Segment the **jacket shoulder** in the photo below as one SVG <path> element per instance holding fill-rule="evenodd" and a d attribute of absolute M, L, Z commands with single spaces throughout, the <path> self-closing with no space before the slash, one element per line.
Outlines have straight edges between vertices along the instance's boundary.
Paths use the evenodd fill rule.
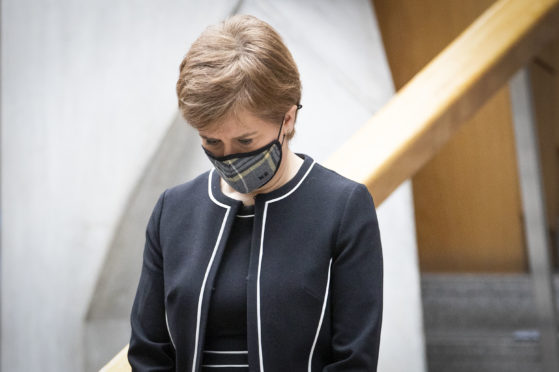
<path fill-rule="evenodd" d="M 315 166 L 315 175 L 316 179 L 320 181 L 319 183 L 324 190 L 323 191 L 336 195 L 337 194 L 347 195 L 356 189 L 366 189 L 366 186 L 360 183 L 350 179 L 340 174 L 335 171 L 325 167 L 317 163 Z"/>
<path fill-rule="evenodd" d="M 170 187 L 165 190 L 165 204 L 175 204 L 179 202 L 183 202 L 192 198 L 199 200 L 202 195 L 207 194 L 209 178 L 209 170 L 184 183 Z"/>

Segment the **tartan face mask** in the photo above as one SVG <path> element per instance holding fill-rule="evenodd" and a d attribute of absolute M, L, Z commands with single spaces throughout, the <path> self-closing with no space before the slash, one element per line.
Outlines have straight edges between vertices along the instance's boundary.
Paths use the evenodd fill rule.
<path fill-rule="evenodd" d="M 263 186 L 273 178 L 279 168 L 282 158 L 282 145 L 279 141 L 283 120 L 277 138 L 268 144 L 251 152 L 231 154 L 223 157 L 216 157 L 202 146 L 204 151 L 223 180 L 229 184 L 232 188 L 241 193 L 249 193 Z"/>

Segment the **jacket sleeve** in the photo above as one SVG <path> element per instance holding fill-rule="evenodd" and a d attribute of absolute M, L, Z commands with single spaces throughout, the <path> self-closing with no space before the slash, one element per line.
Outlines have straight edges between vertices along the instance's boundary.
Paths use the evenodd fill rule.
<path fill-rule="evenodd" d="M 163 207 L 165 191 L 159 197 L 151 215 L 147 226 L 142 268 L 138 286 L 130 316 L 131 326 L 131 335 L 128 353 L 128 359 L 133 371 L 175 371 L 175 352 L 167 329 L 164 299 L 164 291 L 162 253 L 159 237 L 159 225 Z"/>
<path fill-rule="evenodd" d="M 379 228 L 373 199 L 364 185 L 360 184 L 353 189 L 347 200 L 339 228 L 331 271 L 331 291 L 332 335 L 331 344 L 333 361 L 323 368 L 323 372 L 350 371 L 372 372 L 377 370 L 382 319 L 383 299 L 383 272 L 382 251 Z"/>

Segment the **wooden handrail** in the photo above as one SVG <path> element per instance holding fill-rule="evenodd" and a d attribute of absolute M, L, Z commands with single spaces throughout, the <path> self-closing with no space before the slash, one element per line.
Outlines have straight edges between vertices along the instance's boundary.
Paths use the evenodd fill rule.
<path fill-rule="evenodd" d="M 559 0 L 499 0 L 486 11 L 421 71 L 325 162 L 326 166 L 349 178 L 365 184 L 374 196 L 376 206 L 380 205 L 401 183 L 412 176 L 434 156 L 442 146 L 448 142 L 463 122 L 475 113 L 499 88 L 506 84 L 515 71 L 527 63 L 559 30 Z M 105 372 L 131 372 L 127 359 L 128 344 L 100 371 Z"/>
<path fill-rule="evenodd" d="M 127 356 L 129 345 L 127 344 L 115 357 L 100 370 L 100 372 L 131 372 L 131 367 L 128 361 Z"/>
<path fill-rule="evenodd" d="M 380 110 L 328 159 L 325 165 L 354 180 L 366 184 L 374 198 L 377 206 L 385 200 L 401 183 L 412 176 L 428 162 L 454 135 L 464 121 L 470 117 L 523 66 L 557 33 L 559 24 L 559 0 L 500 0 L 490 7 L 407 84 Z"/>

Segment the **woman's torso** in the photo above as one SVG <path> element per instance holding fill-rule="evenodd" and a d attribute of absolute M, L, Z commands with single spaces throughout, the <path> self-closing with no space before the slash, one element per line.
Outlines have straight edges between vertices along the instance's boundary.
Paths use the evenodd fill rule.
<path fill-rule="evenodd" d="M 247 280 L 254 212 L 254 206 L 241 207 L 234 221 L 212 289 L 202 360 L 202 370 L 206 372 L 218 370 L 222 372 L 248 372 L 247 323 Z"/>

